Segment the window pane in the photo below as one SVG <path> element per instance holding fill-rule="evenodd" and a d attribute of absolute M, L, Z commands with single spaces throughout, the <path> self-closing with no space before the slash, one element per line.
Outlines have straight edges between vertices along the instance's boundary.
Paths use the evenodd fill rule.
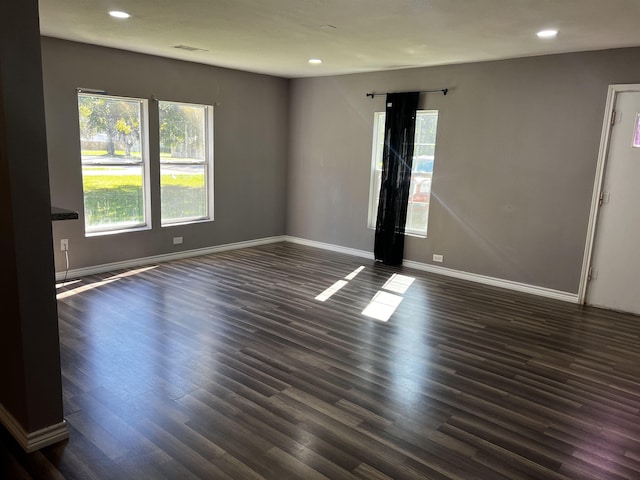
<path fill-rule="evenodd" d="M 418 111 L 416 119 L 415 140 L 411 182 L 406 229 L 410 233 L 421 235 L 427 234 L 429 206 L 436 140 L 438 111 Z"/>
<path fill-rule="evenodd" d="M 438 116 L 437 112 L 418 112 L 416 119 L 416 123 L 414 155 L 417 157 L 428 156 L 433 157 L 435 149 L 437 125 L 437 120 Z"/>
<path fill-rule="evenodd" d="M 139 101 L 122 99 L 101 96 L 78 94 L 78 103 L 82 164 L 140 163 L 142 159 L 141 142 L 141 105 Z"/>
<path fill-rule="evenodd" d="M 196 105 L 160 101 L 159 106 L 161 160 L 161 216 L 163 225 L 193 221 L 199 221 L 210 218 L 210 209 L 212 190 L 209 175 L 212 171 L 212 145 L 209 145 L 209 140 L 212 136 L 212 106 Z"/>
<path fill-rule="evenodd" d="M 378 156 L 378 160 L 376 163 L 376 169 L 381 171 L 383 162 L 382 158 L 383 154 L 385 133 L 385 123 L 386 115 L 383 111 L 382 113 L 376 113 L 376 122 L 375 129 L 376 139 L 377 148 L 376 155 Z"/>
<path fill-rule="evenodd" d="M 413 175 L 411 182 L 406 225 L 406 229 L 411 233 L 421 234 L 425 234 L 427 229 L 431 180 L 430 176 L 422 175 Z"/>
<path fill-rule="evenodd" d="M 201 163 L 206 161 L 206 147 L 205 143 L 206 135 L 205 128 L 206 106 L 180 104 L 171 102 L 159 102 L 160 130 L 161 162 L 168 162 Z"/>
<path fill-rule="evenodd" d="M 144 211 L 143 178 L 141 166 L 102 166 L 82 165 L 85 212 L 85 224 L 87 232 L 94 231 L 127 228 L 144 224 Z"/>
<path fill-rule="evenodd" d="M 146 113 L 146 104 L 145 100 L 78 93 L 79 128 L 84 199 L 85 221 L 85 232 L 93 233 L 142 227 L 146 225 L 147 206 L 145 202 L 148 197 L 145 190 L 145 180 L 146 158 L 144 141 L 146 134 L 143 118 Z"/>
<path fill-rule="evenodd" d="M 190 220 L 207 218 L 208 214 L 206 165 L 172 165 L 162 164 L 161 170 L 162 224 L 182 222 Z"/>

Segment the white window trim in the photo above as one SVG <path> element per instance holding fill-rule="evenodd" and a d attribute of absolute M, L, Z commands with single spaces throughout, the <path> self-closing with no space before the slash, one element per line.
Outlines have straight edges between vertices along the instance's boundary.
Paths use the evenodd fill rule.
<path fill-rule="evenodd" d="M 372 135 L 372 154 L 370 172 L 370 182 L 369 203 L 368 228 L 375 229 L 377 220 L 377 208 L 379 200 L 379 188 L 376 188 L 376 181 L 377 163 L 384 153 L 381 150 L 381 144 L 377 140 L 377 135 Z M 381 117 L 387 113 L 384 112 L 374 112 L 374 133 L 378 132 L 378 127 Z M 384 144 L 382 146 L 384 149 Z"/>

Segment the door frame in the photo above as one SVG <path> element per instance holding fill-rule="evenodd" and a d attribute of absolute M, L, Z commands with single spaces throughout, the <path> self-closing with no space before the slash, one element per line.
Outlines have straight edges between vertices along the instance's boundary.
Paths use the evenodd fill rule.
<path fill-rule="evenodd" d="M 612 117 L 618 94 L 625 92 L 635 92 L 640 93 L 640 84 L 609 84 L 602 130 L 592 197 L 582 268 L 578 293 L 578 304 L 585 304 L 587 299 L 588 279 L 593 257 L 598 224 L 598 219 L 600 207 L 599 202 L 602 191 L 608 158 L 612 126 Z"/>

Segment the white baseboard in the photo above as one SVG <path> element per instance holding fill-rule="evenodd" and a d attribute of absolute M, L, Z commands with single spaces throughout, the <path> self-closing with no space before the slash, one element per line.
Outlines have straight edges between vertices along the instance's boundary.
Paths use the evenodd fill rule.
<path fill-rule="evenodd" d="M 246 248 L 274 243 L 283 242 L 286 236 L 275 236 L 247 241 L 238 242 L 203 248 L 183 251 L 174 253 L 146 257 L 76 269 L 69 270 L 66 276 L 67 280 L 84 276 L 114 271 L 124 269 L 135 268 L 148 265 L 197 256 L 205 255 L 225 251 Z M 62 281 L 65 277 L 65 272 L 56 272 L 56 281 Z"/>
<path fill-rule="evenodd" d="M 486 285 L 493 286 L 563 301 L 571 303 L 579 303 L 579 298 L 577 294 L 512 281 L 498 278 L 481 275 L 409 260 L 403 260 L 403 266 L 414 269 L 474 282 Z M 284 241 L 333 251 L 348 254 L 373 260 L 375 256 L 371 252 L 314 241 L 297 237 L 286 236 Z"/>
<path fill-rule="evenodd" d="M 191 250 L 124 261 L 71 270 L 67 274 L 67 279 L 75 278 L 122 269 L 135 268 L 147 265 L 225 251 L 246 248 L 285 241 L 292 243 L 304 245 L 373 260 L 374 256 L 372 252 L 291 236 L 275 236 L 265 238 Z M 570 293 L 523 283 L 466 272 L 404 259 L 403 266 L 414 269 L 474 282 L 573 303 L 579 303 L 578 294 Z M 55 279 L 60 282 L 64 277 L 64 272 L 58 272 Z"/>
<path fill-rule="evenodd" d="M 23 449 L 28 453 L 32 452 L 69 438 L 69 434 L 66 421 L 61 422 L 38 430 L 34 432 L 27 432 L 22 426 L 4 406 L 0 403 L 0 421 L 12 435 Z"/>
<path fill-rule="evenodd" d="M 531 294 L 572 303 L 578 303 L 578 293 L 574 294 L 567 292 L 506 280 L 447 268 L 408 260 L 404 260 L 402 265 L 414 269 L 447 276 L 483 284 Z"/>
<path fill-rule="evenodd" d="M 291 243 L 309 246 L 322 249 L 329 250 L 336 252 L 365 258 L 372 260 L 374 260 L 374 253 L 346 247 L 305 239 L 299 237 L 285 236 L 284 240 Z"/>

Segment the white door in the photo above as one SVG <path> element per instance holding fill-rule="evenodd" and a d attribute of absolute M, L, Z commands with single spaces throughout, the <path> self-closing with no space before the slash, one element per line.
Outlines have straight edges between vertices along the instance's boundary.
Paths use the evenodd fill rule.
<path fill-rule="evenodd" d="M 640 314 L 640 116 L 640 92 L 621 92 L 616 95 L 615 110 L 615 122 L 610 131 L 609 153 L 606 159 L 604 178 L 593 253 L 591 279 L 587 287 L 586 304 L 622 311 Z"/>

